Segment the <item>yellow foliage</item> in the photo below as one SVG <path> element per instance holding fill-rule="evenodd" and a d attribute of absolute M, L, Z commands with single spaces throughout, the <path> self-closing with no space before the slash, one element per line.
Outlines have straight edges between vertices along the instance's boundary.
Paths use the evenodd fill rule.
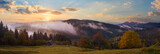
<path fill-rule="evenodd" d="M 126 31 L 121 38 L 119 45 L 120 48 L 135 48 L 143 46 L 142 45 L 141 41 L 140 36 L 139 34 L 133 31 L 129 30 L 130 31 Z"/>

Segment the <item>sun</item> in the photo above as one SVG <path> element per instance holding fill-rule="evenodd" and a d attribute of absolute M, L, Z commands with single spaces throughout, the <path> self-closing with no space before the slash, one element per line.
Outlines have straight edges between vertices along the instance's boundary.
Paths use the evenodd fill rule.
<path fill-rule="evenodd" d="M 50 17 L 45 17 L 44 21 L 50 21 Z"/>

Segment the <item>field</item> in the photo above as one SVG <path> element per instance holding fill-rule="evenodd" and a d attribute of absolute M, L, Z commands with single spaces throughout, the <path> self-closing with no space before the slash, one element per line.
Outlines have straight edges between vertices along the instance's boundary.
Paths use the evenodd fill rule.
<path fill-rule="evenodd" d="M 111 49 L 99 50 L 87 49 L 83 49 L 78 47 L 70 46 L 62 46 L 56 45 L 54 46 L 0 46 L 0 54 L 160 54 L 160 46 L 154 46 L 145 48 L 129 49 Z"/>

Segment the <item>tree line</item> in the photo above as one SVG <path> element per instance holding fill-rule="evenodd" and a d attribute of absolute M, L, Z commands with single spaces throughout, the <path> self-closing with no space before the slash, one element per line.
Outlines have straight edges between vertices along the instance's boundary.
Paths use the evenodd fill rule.
<path fill-rule="evenodd" d="M 24 29 L 19 29 L 21 30 L 15 29 L 13 32 L 10 28 L 9 30 L 8 27 L 3 25 L 3 23 L 1 20 L 0 25 L 0 45 L 17 45 L 30 46 L 45 45 L 46 45 L 50 42 L 55 42 L 53 43 L 63 45 L 67 45 L 71 44 L 71 40 L 67 37 L 63 35 L 59 34 L 51 35 L 53 34 L 48 35 L 47 33 L 43 33 L 38 31 L 39 32 L 35 32 L 30 36 L 29 36 L 27 31 Z"/>

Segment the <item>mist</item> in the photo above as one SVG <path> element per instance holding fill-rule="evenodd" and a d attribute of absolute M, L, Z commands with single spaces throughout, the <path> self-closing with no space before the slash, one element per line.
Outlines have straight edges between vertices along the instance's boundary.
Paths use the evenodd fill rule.
<path fill-rule="evenodd" d="M 27 23 L 12 23 L 14 22 L 10 23 L 5 23 L 5 25 L 7 25 L 9 29 L 13 30 L 14 32 L 15 28 L 18 29 L 26 29 L 29 34 L 30 35 L 34 34 L 32 33 L 38 31 L 44 32 L 53 33 L 53 31 L 57 31 L 69 33 L 75 35 L 77 35 L 77 33 L 74 27 L 70 24 L 60 21 L 50 21 L 48 22 L 41 22 Z"/>

